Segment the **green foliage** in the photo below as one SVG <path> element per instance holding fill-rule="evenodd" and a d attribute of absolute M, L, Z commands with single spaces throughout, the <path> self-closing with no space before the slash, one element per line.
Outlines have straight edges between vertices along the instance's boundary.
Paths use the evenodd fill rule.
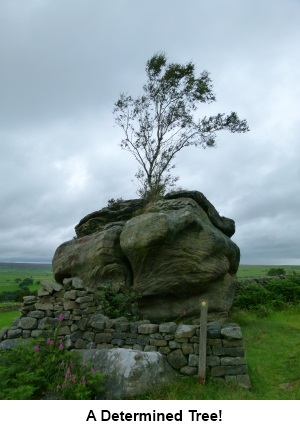
<path fill-rule="evenodd" d="M 277 276 L 286 275 L 286 273 L 285 269 L 281 268 L 272 268 L 268 270 L 267 275 L 270 276 Z"/>
<path fill-rule="evenodd" d="M 140 185 L 137 193 L 148 201 L 148 194 L 154 195 L 163 194 L 175 185 L 178 178 L 170 173 L 175 166 L 173 161 L 177 153 L 185 147 L 193 146 L 198 147 L 214 147 L 216 143 L 216 131 L 227 130 L 231 132 L 245 132 L 249 130 L 246 120 L 240 120 L 235 112 L 228 115 L 218 113 L 214 116 L 200 118 L 195 118 L 195 113 L 200 103 L 209 103 L 215 101 L 211 80 L 207 71 L 203 71 L 199 77 L 195 77 L 195 65 L 191 62 L 186 64 L 168 63 L 165 53 L 158 53 L 149 59 L 146 65 L 147 83 L 143 86 L 144 94 L 136 98 L 123 93 L 115 104 L 113 111 L 116 123 L 122 128 L 125 136 L 121 143 L 122 149 L 131 152 L 141 167 L 135 175 Z"/>
<path fill-rule="evenodd" d="M 20 288 L 23 289 L 26 287 L 28 287 L 28 286 L 33 284 L 33 279 L 31 278 L 25 278 L 19 285 Z"/>
<path fill-rule="evenodd" d="M 24 296 L 34 295 L 34 296 L 38 295 L 36 291 L 30 291 L 28 287 L 24 287 L 20 290 L 4 291 L 0 293 L 0 302 L 22 302 Z"/>
<path fill-rule="evenodd" d="M 123 293 L 117 293 L 112 286 L 107 286 L 98 292 L 98 299 L 102 305 L 104 314 L 111 318 L 126 317 L 129 319 L 134 320 L 138 318 L 138 310 L 137 301 L 140 296 L 136 293 L 131 290 Z"/>
<path fill-rule="evenodd" d="M 103 378 L 102 374 L 97 372 L 87 363 L 81 361 L 79 354 L 66 350 L 62 339 L 58 339 L 58 331 L 60 327 L 60 322 L 52 336 L 47 338 L 33 339 L 20 341 L 18 346 L 8 351 L 0 351 L 0 400 L 21 400 L 40 399 L 45 398 L 71 400 L 91 399 L 95 398 L 95 393 L 101 391 L 101 382 Z"/>
<path fill-rule="evenodd" d="M 268 303 L 270 299 L 270 295 L 268 290 L 264 286 L 254 283 L 250 283 L 250 284 L 243 286 L 240 291 L 236 295 L 234 301 L 234 306 L 241 309 L 252 309 L 258 306 L 264 305 Z"/>
<path fill-rule="evenodd" d="M 279 310 L 284 308 L 289 305 L 300 305 L 300 274 L 292 274 L 283 279 L 274 278 L 266 281 L 262 284 L 254 283 L 250 283 L 240 287 L 235 297 L 233 304 L 235 308 L 251 310 L 255 310 L 261 313 L 262 315 L 267 313 L 271 310 Z"/>

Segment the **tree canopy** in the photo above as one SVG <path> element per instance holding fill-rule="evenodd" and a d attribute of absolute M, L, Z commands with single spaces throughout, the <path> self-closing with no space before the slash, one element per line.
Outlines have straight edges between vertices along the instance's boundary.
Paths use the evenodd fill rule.
<path fill-rule="evenodd" d="M 212 83 L 208 71 L 203 71 L 199 77 L 195 77 L 195 65 L 191 62 L 186 64 L 168 63 L 166 53 L 158 53 L 151 57 L 146 64 L 147 81 L 143 88 L 144 94 L 136 98 L 124 93 L 120 94 L 119 100 L 115 103 L 113 112 L 116 124 L 122 128 L 125 136 L 121 143 L 122 148 L 132 153 L 140 166 L 135 176 L 139 180 L 140 186 L 137 193 L 142 197 L 146 198 L 152 195 L 161 194 L 175 185 L 179 177 L 171 175 L 171 171 L 175 166 L 173 162 L 177 153 L 185 147 L 193 146 L 198 147 L 214 147 L 216 143 L 216 132 L 222 130 L 228 130 L 233 133 L 243 133 L 249 130 L 246 120 L 240 120 L 234 111 L 228 115 L 219 113 L 213 116 L 196 118 L 196 113 L 199 103 L 210 103 L 216 100 L 213 90 Z"/>

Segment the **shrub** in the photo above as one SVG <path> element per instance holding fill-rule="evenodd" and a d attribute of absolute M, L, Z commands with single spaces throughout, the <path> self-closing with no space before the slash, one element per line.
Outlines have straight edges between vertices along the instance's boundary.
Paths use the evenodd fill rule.
<path fill-rule="evenodd" d="M 108 317 L 112 318 L 116 318 L 124 316 L 130 319 L 134 320 L 138 318 L 138 302 L 139 294 L 129 290 L 123 293 L 116 292 L 112 285 L 108 285 L 98 292 L 98 299 L 103 307 L 103 311 Z"/>
<path fill-rule="evenodd" d="M 71 400 L 94 399 L 96 393 L 101 391 L 101 382 L 103 378 L 103 374 L 97 372 L 87 363 L 81 361 L 79 354 L 65 349 L 63 339 L 58 339 L 58 331 L 60 327 L 60 322 L 51 337 L 46 338 L 34 339 L 20 341 L 18 346 L 9 351 L 0 351 L 0 400 L 24 400 L 48 398 L 56 399 Z"/>
<path fill-rule="evenodd" d="M 255 283 L 251 283 L 244 286 L 237 294 L 234 301 L 234 306 L 243 309 L 250 309 L 254 308 L 259 305 L 263 305 L 269 303 L 269 293 L 267 289 L 263 286 Z"/>
<path fill-rule="evenodd" d="M 283 279 L 270 279 L 263 284 L 251 283 L 241 286 L 235 297 L 233 305 L 237 308 L 258 311 L 262 309 L 265 311 L 260 314 L 268 313 L 269 310 L 281 310 L 290 304 L 297 305 L 300 303 L 300 274 L 292 274 Z"/>
<path fill-rule="evenodd" d="M 30 291 L 28 287 L 25 287 L 20 290 L 7 291 L 3 291 L 0 295 L 0 302 L 22 302 L 24 296 L 32 295 L 36 296 L 37 295 L 37 291 Z"/>
<path fill-rule="evenodd" d="M 277 276 L 286 275 L 286 273 L 285 269 L 281 268 L 272 268 L 268 270 L 267 275 L 268 276 Z"/>
<path fill-rule="evenodd" d="M 31 278 L 25 278 L 19 285 L 19 286 L 21 289 L 24 288 L 28 287 L 28 286 L 33 284 L 33 279 Z"/>
<path fill-rule="evenodd" d="M 279 300 L 285 303 L 300 304 L 300 275 L 294 274 L 282 279 L 274 279 L 270 280 L 267 284 L 268 289 L 272 295 L 274 300 Z"/>

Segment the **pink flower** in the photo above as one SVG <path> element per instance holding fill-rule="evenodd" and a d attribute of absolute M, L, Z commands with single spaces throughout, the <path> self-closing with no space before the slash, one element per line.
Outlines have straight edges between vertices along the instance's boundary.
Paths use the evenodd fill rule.
<path fill-rule="evenodd" d="M 95 369 L 91 368 L 90 372 L 93 374 L 97 374 L 96 373 Z"/>
<path fill-rule="evenodd" d="M 54 345 L 54 341 L 50 339 L 47 339 L 46 343 L 52 346 Z"/>
<path fill-rule="evenodd" d="M 68 368 L 65 373 L 65 377 L 67 378 L 71 376 L 71 372 L 69 368 Z"/>
<path fill-rule="evenodd" d="M 86 379 L 84 378 L 82 378 L 82 381 L 81 381 L 84 386 L 86 383 Z"/>
<path fill-rule="evenodd" d="M 62 314 L 61 313 L 58 317 L 59 322 L 60 321 L 63 321 L 64 319 L 64 315 Z"/>
<path fill-rule="evenodd" d="M 61 338 L 59 345 L 59 350 L 63 350 L 64 348 L 63 341 Z"/>
<path fill-rule="evenodd" d="M 37 345 L 35 345 L 33 349 L 34 349 L 35 353 L 36 352 L 40 350 L 40 347 Z"/>
<path fill-rule="evenodd" d="M 73 376 L 71 379 L 71 381 L 75 383 L 76 382 L 76 378 Z"/>

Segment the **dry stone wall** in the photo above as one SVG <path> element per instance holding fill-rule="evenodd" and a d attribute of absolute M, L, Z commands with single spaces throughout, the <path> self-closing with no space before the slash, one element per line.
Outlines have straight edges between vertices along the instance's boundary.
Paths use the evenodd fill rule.
<path fill-rule="evenodd" d="M 196 375 L 198 371 L 199 347 L 199 325 L 176 324 L 176 322 L 152 323 L 148 320 L 131 322 L 124 318 L 111 319 L 104 315 L 101 304 L 97 303 L 97 299 L 94 293 L 87 292 L 82 281 L 78 278 L 64 279 L 64 286 L 48 281 L 43 282 L 37 296 L 25 296 L 21 309 L 21 317 L 17 319 L 11 327 L 3 329 L 0 333 L 0 349 L 8 349 L 19 339 L 37 338 L 57 327 L 59 319 L 58 336 L 64 340 L 66 349 L 100 349 L 123 348 L 138 350 L 147 352 L 156 351 L 166 356 L 168 363 L 182 375 Z M 210 377 L 232 382 L 249 389 L 251 385 L 248 373 L 242 334 L 240 328 L 237 324 L 222 324 L 218 322 L 209 322 L 207 332 L 207 372 Z"/>

